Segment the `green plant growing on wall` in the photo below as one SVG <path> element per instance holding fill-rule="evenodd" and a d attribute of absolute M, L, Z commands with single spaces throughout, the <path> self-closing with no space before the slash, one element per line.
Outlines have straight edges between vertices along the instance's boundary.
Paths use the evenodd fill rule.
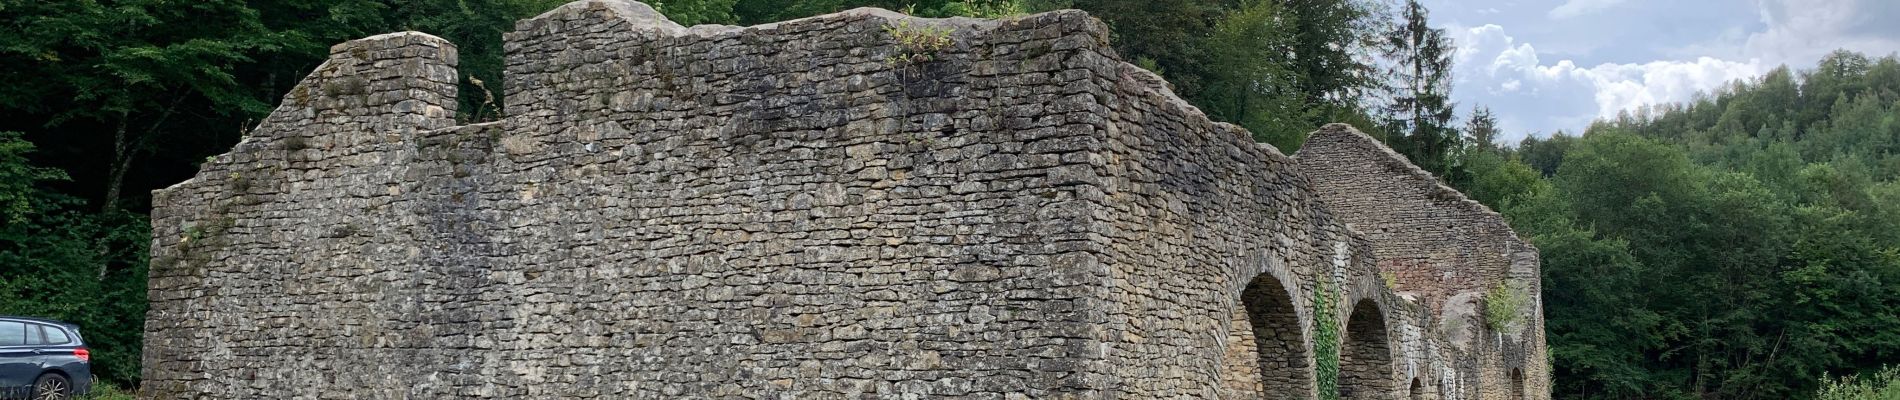
<path fill-rule="evenodd" d="M 1314 336 L 1315 378 L 1320 400 L 1339 400 L 1338 382 L 1340 371 L 1340 345 L 1339 318 L 1337 314 L 1338 294 L 1325 279 L 1319 279 L 1314 304 L 1314 316 L 1315 332 Z"/>
<path fill-rule="evenodd" d="M 909 19 L 897 22 L 884 24 L 883 29 L 896 40 L 899 46 L 898 53 L 887 58 L 886 62 L 894 66 L 911 65 L 935 60 L 938 53 L 955 43 L 950 37 L 955 28 L 913 24 Z"/>
<path fill-rule="evenodd" d="M 1521 321 L 1523 312 L 1530 302 L 1526 290 L 1519 285 L 1506 282 L 1500 282 L 1484 295 L 1484 315 L 1486 324 L 1490 329 L 1501 332 L 1514 330 Z"/>
<path fill-rule="evenodd" d="M 472 75 L 468 75 L 466 80 L 480 90 L 483 96 L 482 103 L 472 112 L 467 116 L 467 122 L 489 122 L 498 120 L 503 117 L 500 105 L 496 103 L 496 98 L 490 88 L 486 86 L 484 81 Z"/>
<path fill-rule="evenodd" d="M 945 4 L 939 13 L 946 15 L 993 19 L 1014 17 L 1028 14 L 1029 10 L 1022 2 L 1013 0 L 963 0 Z"/>

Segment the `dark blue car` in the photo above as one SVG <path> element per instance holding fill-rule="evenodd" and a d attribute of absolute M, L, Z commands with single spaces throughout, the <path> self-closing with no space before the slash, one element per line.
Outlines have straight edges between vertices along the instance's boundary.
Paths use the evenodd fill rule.
<path fill-rule="evenodd" d="M 57 321 L 35 318 L 0 316 L 0 398 L 12 399 L 63 400 L 86 394 L 89 390 L 92 381 L 89 350 L 85 347 L 77 326 Z"/>

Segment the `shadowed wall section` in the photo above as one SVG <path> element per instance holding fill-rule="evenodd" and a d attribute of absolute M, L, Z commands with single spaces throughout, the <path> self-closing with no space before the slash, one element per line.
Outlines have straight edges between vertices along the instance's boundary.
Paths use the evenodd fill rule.
<path fill-rule="evenodd" d="M 1343 347 L 1341 351 L 1339 388 L 1342 399 L 1394 399 L 1398 397 L 1391 396 L 1394 385 L 1391 357 L 1391 348 L 1383 313 L 1372 300 L 1362 300 L 1353 307 L 1347 319 Z"/>
<path fill-rule="evenodd" d="M 1285 284 L 1271 275 L 1262 274 L 1249 283 L 1240 296 L 1241 307 L 1235 307 L 1236 314 L 1229 329 L 1227 366 L 1223 378 L 1229 394 L 1250 398 L 1265 398 L 1267 394 L 1304 394 L 1313 392 L 1313 366 L 1307 363 L 1312 357 L 1308 340 L 1301 331 L 1299 315 Z"/>

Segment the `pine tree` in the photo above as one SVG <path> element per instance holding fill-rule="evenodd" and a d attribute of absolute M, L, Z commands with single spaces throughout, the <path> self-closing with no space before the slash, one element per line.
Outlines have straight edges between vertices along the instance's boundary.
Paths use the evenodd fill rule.
<path fill-rule="evenodd" d="M 1497 121 L 1491 110 L 1487 107 L 1480 106 L 1475 108 L 1467 121 L 1465 129 L 1466 138 L 1473 151 L 1494 151 L 1498 149 L 1496 141 L 1498 133 Z"/>
<path fill-rule="evenodd" d="M 1403 13 L 1404 20 L 1387 35 L 1385 52 L 1395 65 L 1392 71 L 1394 93 L 1386 110 L 1387 130 L 1396 137 L 1393 141 L 1396 147 L 1416 164 L 1440 176 L 1445 176 L 1452 172 L 1452 152 L 1459 147 L 1460 136 L 1451 125 L 1454 117 L 1453 106 L 1450 102 L 1452 53 L 1455 49 L 1443 30 L 1431 28 L 1428 22 L 1428 11 L 1416 0 L 1408 0 Z"/>

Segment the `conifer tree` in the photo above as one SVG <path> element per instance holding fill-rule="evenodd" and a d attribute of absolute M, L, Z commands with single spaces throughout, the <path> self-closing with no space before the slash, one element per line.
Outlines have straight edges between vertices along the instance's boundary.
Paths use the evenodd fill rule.
<path fill-rule="evenodd" d="M 1386 37 L 1386 56 L 1393 61 L 1392 77 L 1393 91 L 1390 103 L 1386 108 L 1387 128 L 1396 147 L 1417 165 L 1440 176 L 1445 176 L 1452 172 L 1452 157 L 1455 149 L 1459 148 L 1460 137 L 1453 125 L 1454 107 L 1450 101 L 1452 56 L 1455 48 L 1443 30 L 1430 27 L 1427 9 L 1416 0 L 1408 0 L 1403 11 L 1403 19 Z"/>

